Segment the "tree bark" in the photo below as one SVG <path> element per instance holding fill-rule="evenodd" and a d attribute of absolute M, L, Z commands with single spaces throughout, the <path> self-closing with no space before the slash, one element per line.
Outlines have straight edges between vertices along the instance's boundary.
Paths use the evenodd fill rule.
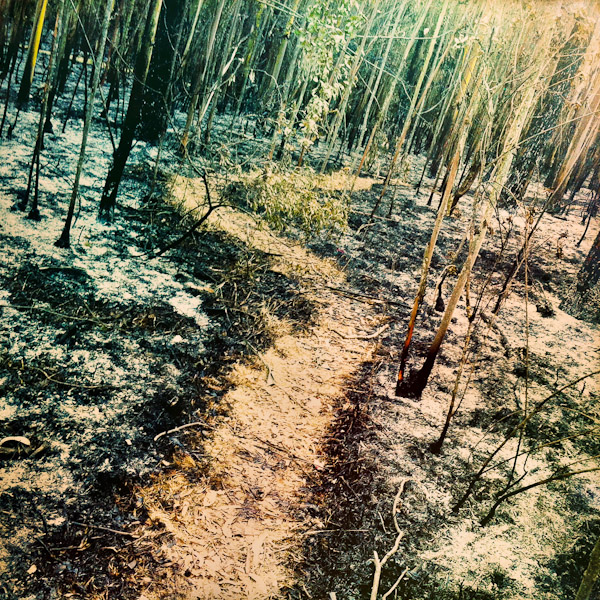
<path fill-rule="evenodd" d="M 39 0 L 33 25 L 27 60 L 23 74 L 17 101 L 19 108 L 25 106 L 28 102 L 35 69 L 44 23 L 48 0 Z"/>
<path fill-rule="evenodd" d="M 137 57 L 134 72 L 134 79 L 119 145 L 113 157 L 113 162 L 107 177 L 100 202 L 99 213 L 100 220 L 110 221 L 115 208 L 118 191 L 126 163 L 129 157 L 132 148 L 135 135 L 139 122 L 145 84 L 150 64 L 162 1 L 163 0 L 153 0 L 148 15 L 145 28 L 142 47 Z"/>
<path fill-rule="evenodd" d="M 110 20 L 110 17 L 114 8 L 115 0 L 107 0 L 103 17 L 101 34 L 95 59 L 96 68 L 94 70 L 91 93 L 85 116 L 79 157 L 76 171 L 75 178 L 64 228 L 59 239 L 55 242 L 55 246 L 62 248 L 70 248 L 70 231 L 77 199 L 81 176 L 86 155 L 87 141 L 92 120 L 95 99 L 100 79 L 101 70 L 100 65 L 102 64 Z"/>
<path fill-rule="evenodd" d="M 577 290 L 580 295 L 587 293 L 592 288 L 598 285 L 600 278 L 600 232 L 599 232 L 578 274 Z"/>
<path fill-rule="evenodd" d="M 178 52 L 177 41 L 179 37 L 178 32 L 184 18 L 187 2 L 180 0 L 164 0 L 158 26 L 155 43 L 143 98 L 140 123 L 140 131 L 143 139 L 155 144 L 166 130 L 172 97 L 172 76 L 174 72 L 172 66 Z"/>
<path fill-rule="evenodd" d="M 588 565 L 583 575 L 575 600 L 589 600 L 594 587 L 594 585 L 600 576 L 600 537 L 599 537 L 591 553 Z"/>

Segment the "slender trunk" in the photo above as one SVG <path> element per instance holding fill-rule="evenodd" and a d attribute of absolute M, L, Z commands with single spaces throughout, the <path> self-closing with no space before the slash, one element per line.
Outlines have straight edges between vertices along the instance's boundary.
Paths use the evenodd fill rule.
<path fill-rule="evenodd" d="M 551 35 L 547 33 L 539 41 L 532 55 L 537 58 L 532 67 L 532 83 L 523 93 L 520 104 L 505 134 L 501 154 L 491 176 L 484 207 L 482 211 L 482 218 L 477 222 L 474 214 L 473 225 L 474 231 L 468 254 L 452 293 L 435 337 L 429 349 L 423 366 L 410 381 L 401 382 L 397 385 L 396 395 L 419 398 L 426 386 L 455 310 L 484 242 L 490 218 L 496 205 L 499 196 L 508 177 L 521 134 L 534 104 L 539 80 L 544 70 L 545 64 L 540 58 Z"/>
<path fill-rule="evenodd" d="M 167 128 L 171 105 L 172 76 L 174 71 L 172 65 L 177 58 L 179 34 L 187 6 L 187 2 L 180 0 L 164 0 L 162 6 L 151 62 L 145 88 L 140 119 L 140 128 L 142 139 L 155 144 Z"/>
<path fill-rule="evenodd" d="M 401 355 L 400 364 L 397 380 L 396 395 L 401 390 L 401 386 L 404 379 L 404 374 L 413 334 L 419 307 L 425 295 L 429 270 L 437 240 L 444 216 L 446 212 L 452 187 L 458 168 L 460 160 L 461 148 L 457 148 L 450 167 L 449 174 L 449 182 L 443 195 L 434 225 L 430 240 L 425 251 L 421 271 L 421 278 L 417 294 L 414 301 L 412 310 L 409 321 L 407 334 Z"/>
<path fill-rule="evenodd" d="M 44 133 L 53 133 L 53 128 L 51 119 L 55 100 L 58 93 L 59 81 L 59 73 L 61 64 L 65 59 L 65 55 L 67 46 L 68 32 L 70 22 L 72 17 L 72 13 L 68 6 L 65 5 L 65 1 L 60 3 L 60 12 L 65 11 L 64 21 L 63 21 L 60 34 L 58 38 L 55 62 L 56 66 L 54 67 L 55 71 L 49 93 L 45 114 Z"/>
<path fill-rule="evenodd" d="M 577 279 L 577 291 L 579 295 L 585 294 L 594 287 L 598 286 L 600 279 L 600 232 L 599 232 L 579 272 Z"/>
<path fill-rule="evenodd" d="M 134 72 L 134 80 L 130 96 L 128 108 L 125 118 L 118 148 L 114 154 L 112 165 L 107 177 L 100 202 L 99 215 L 100 220 L 110 221 L 114 210 L 118 190 L 126 163 L 130 154 L 139 120 L 143 97 L 143 92 L 149 68 L 161 8 L 162 0 L 153 0 L 150 6 L 143 37 L 144 43 L 137 57 Z"/>
<path fill-rule="evenodd" d="M 370 92 L 369 101 L 365 110 L 361 127 L 357 144 L 356 145 L 357 149 L 361 149 L 367 128 L 369 118 L 373 104 L 376 98 L 387 63 L 390 52 L 402 17 L 406 9 L 407 0 L 396 10 L 398 11 L 388 39 L 384 53 L 382 57 L 380 66 L 377 73 L 377 78 Z"/>
<path fill-rule="evenodd" d="M 279 47 L 278 51 L 272 71 L 268 80 L 267 86 L 265 91 L 265 95 L 268 95 L 273 89 L 277 85 L 280 72 L 294 24 L 300 0 L 293 0 L 291 7 L 289 9 L 290 16 L 285 28 L 283 39 Z"/>
<path fill-rule="evenodd" d="M 372 129 L 366 146 L 359 164 L 356 170 L 354 181 L 359 177 L 374 140 L 378 131 L 386 117 L 398 83 L 408 57 L 421 31 L 421 28 L 431 5 L 433 0 L 427 0 L 413 29 L 409 40 L 401 58 L 400 64 L 395 69 L 396 75 L 393 79 L 383 103 L 377 119 Z"/>
<path fill-rule="evenodd" d="M 396 396 L 420 398 L 423 391 L 426 386 L 455 310 L 485 239 L 489 220 L 494 205 L 491 197 L 487 204 L 484 214 L 474 238 L 470 244 L 469 253 L 458 278 L 435 337 L 428 350 L 425 362 L 420 370 L 409 380 L 399 381 L 396 388 Z"/>
<path fill-rule="evenodd" d="M 182 52 L 181 61 L 181 69 L 183 69 L 187 63 L 191 47 L 195 34 L 200 14 L 203 4 L 204 0 L 198 0 L 198 2 L 189 35 L 184 48 Z"/>
<path fill-rule="evenodd" d="M 31 163 L 27 188 L 24 200 L 19 205 L 20 210 L 25 210 L 28 202 L 31 189 L 33 173 L 35 167 L 35 185 L 34 196 L 31 209 L 27 217 L 28 219 L 39 221 L 40 217 L 38 205 L 39 197 L 40 155 L 43 148 L 44 129 L 46 110 L 51 89 L 55 86 L 55 70 L 57 48 L 60 40 L 64 0 L 58 6 L 48 67 L 47 78 L 44 88 L 44 93 L 41 105 L 35 146 Z"/>
<path fill-rule="evenodd" d="M 376 206 L 381 202 L 386 192 L 393 174 L 397 161 L 403 149 L 406 136 L 410 128 L 414 113 L 421 90 L 436 44 L 438 35 L 440 30 L 449 4 L 449 0 L 445 0 L 440 11 L 433 36 L 430 41 L 426 57 L 422 66 L 420 74 L 412 96 L 411 103 L 404 121 L 402 130 L 396 141 L 395 151 L 390 165 Z"/>
<path fill-rule="evenodd" d="M 364 51 L 373 22 L 377 13 L 376 2 L 373 7 L 368 21 L 365 27 L 365 32 L 360 45 L 356 53 L 350 72 L 343 95 L 338 107 L 331 130 L 330 139 L 326 153 L 321 166 L 321 174 L 325 171 L 330 157 L 333 150 L 334 141 L 336 140 L 338 132 L 346 111 L 346 106 L 352 90 L 360 66 L 364 58 Z"/>
<path fill-rule="evenodd" d="M 188 110 L 186 122 L 182 136 L 181 145 L 181 152 L 186 153 L 190 132 L 192 125 L 199 98 L 206 79 L 210 63 L 212 63 L 212 56 L 217 32 L 221 19 L 226 0 L 220 0 L 213 20 L 204 57 L 204 66 L 202 71 L 198 70 L 198 75 L 194 84 L 192 96 Z"/>
<path fill-rule="evenodd" d="M 582 155 L 589 147 L 598 134 L 600 123 L 597 113 L 600 107 L 600 73 L 597 77 L 596 84 L 591 92 L 591 102 L 586 108 L 586 113 L 580 120 L 568 148 L 566 157 L 558 172 L 551 198 L 551 204 L 556 207 L 561 202 L 569 181 L 569 178 L 575 166 Z"/>
<path fill-rule="evenodd" d="M 30 42 L 27 60 L 22 78 L 17 101 L 19 108 L 24 107 L 28 102 L 35 69 L 44 23 L 48 0 L 38 0 L 38 3 L 34 20 Z"/>
<path fill-rule="evenodd" d="M 298 43 L 295 48 L 286 76 L 281 93 L 281 100 L 277 124 L 273 132 L 269 154 L 269 161 L 273 158 L 274 151 L 276 146 L 277 136 L 281 133 L 281 145 L 285 145 L 285 132 L 281 132 L 282 129 L 286 120 L 286 113 L 290 99 L 290 95 L 291 83 L 293 75 L 296 70 L 297 63 L 301 50 L 301 45 Z M 289 128 L 293 127 L 292 123 Z"/>
<path fill-rule="evenodd" d="M 70 248 L 70 233 L 80 182 L 82 172 L 86 154 L 87 141 L 92 120 L 95 99 L 100 79 L 101 70 L 100 66 L 103 60 L 110 19 L 112 12 L 114 8 L 115 0 L 107 0 L 103 17 L 101 33 L 95 59 L 96 69 L 95 67 L 90 97 L 85 116 L 79 157 L 76 170 L 75 179 L 71 195 L 66 221 L 60 238 L 55 242 L 55 246 L 62 248 Z"/>
<path fill-rule="evenodd" d="M 231 122 L 230 131 L 233 131 L 234 125 L 240 114 L 243 102 L 245 98 L 246 92 L 250 78 L 250 74 L 256 57 L 256 53 L 257 45 L 259 45 L 268 20 L 263 14 L 267 7 L 261 4 L 257 12 L 251 35 L 246 48 L 246 53 L 243 64 L 242 83 L 238 93 L 236 106 L 233 117 Z"/>
<path fill-rule="evenodd" d="M 212 91 L 206 104 L 200 112 L 198 126 L 198 137 L 200 137 L 201 126 L 206 110 L 210 104 L 211 108 L 207 121 L 204 134 L 204 145 L 209 143 L 212 124 L 217 108 L 219 97 L 222 93 L 222 88 L 226 85 L 224 78 L 234 61 L 239 48 L 239 44 L 232 50 L 233 42 L 238 31 L 240 0 L 234 0 L 233 4 L 231 24 L 222 52 L 222 58 L 218 70 L 216 78 L 212 85 Z"/>
<path fill-rule="evenodd" d="M 454 44 L 447 40 L 444 48 L 444 40 L 442 39 L 438 45 L 432 68 L 420 97 L 419 101 L 415 109 L 415 115 L 410 133 L 407 138 L 406 145 L 407 150 L 406 153 L 410 154 L 415 144 L 415 138 L 421 122 L 421 118 L 422 110 L 427 99 L 430 89 L 438 74 L 440 69 L 447 57 Z"/>
<path fill-rule="evenodd" d="M 461 82 L 460 75 L 462 64 L 458 60 L 451 76 L 449 88 L 452 91 L 446 95 L 439 115 L 436 120 L 436 125 L 432 135 L 427 154 L 419 182 L 416 189 L 416 194 L 418 195 L 424 180 L 428 165 L 432 165 L 436 157 L 436 152 L 438 152 L 438 148 L 443 148 L 444 144 L 437 141 L 444 138 L 443 131 L 446 123 L 449 123 L 449 113 L 453 105 L 453 100 L 455 96 L 455 88 Z M 434 169 L 433 176 L 438 177 L 438 169 Z M 437 178 L 433 189 L 437 186 Z M 430 175 L 432 172 L 430 166 Z"/>

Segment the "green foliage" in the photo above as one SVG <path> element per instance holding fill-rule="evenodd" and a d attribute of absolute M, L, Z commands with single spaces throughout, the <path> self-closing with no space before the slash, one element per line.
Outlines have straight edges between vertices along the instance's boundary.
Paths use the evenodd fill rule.
<path fill-rule="evenodd" d="M 302 147 L 309 147 L 319 135 L 320 124 L 327 118 L 331 105 L 341 93 L 349 75 L 351 57 L 349 53 L 339 58 L 340 52 L 344 49 L 347 40 L 354 37 L 364 20 L 357 12 L 359 8 L 357 0 L 318 0 L 311 5 L 306 18 L 306 29 L 297 33 L 304 52 L 304 59 L 302 66 L 307 76 L 312 77 L 314 84 L 305 112 L 305 116 L 300 126 Z"/>
<path fill-rule="evenodd" d="M 226 192 L 227 197 L 261 215 L 270 226 L 279 231 L 285 231 L 292 226 L 298 228 L 307 240 L 322 234 L 333 235 L 338 231 L 346 227 L 348 216 L 348 206 L 343 197 L 318 189 L 318 178 L 312 169 L 307 168 L 293 172 L 271 171 L 267 169 L 262 173 L 249 176 L 244 182 L 232 184 Z"/>

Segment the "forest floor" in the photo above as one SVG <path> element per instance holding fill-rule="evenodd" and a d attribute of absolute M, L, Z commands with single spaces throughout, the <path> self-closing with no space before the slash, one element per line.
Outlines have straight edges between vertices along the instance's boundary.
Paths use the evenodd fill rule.
<path fill-rule="evenodd" d="M 69 250 L 57 250 L 82 126 L 73 120 L 64 134 L 48 135 L 42 161 L 40 223 L 12 209 L 26 185 L 36 114 L 24 111 L 11 140 L 3 140 L 0 173 L 0 329 L 0 598 L 335 598 L 347 600 L 370 597 L 373 584 L 373 551 L 381 558 L 398 542 L 397 551 L 383 568 L 379 593 L 398 598 L 559 599 L 572 596 L 600 526 L 600 478 L 596 472 L 533 489 L 502 505 L 487 528 L 478 524 L 513 467 L 512 457 L 525 449 L 514 467 L 525 486 L 571 464 L 582 469 L 598 453 L 599 378 L 588 378 L 558 393 L 526 431 L 520 448 L 516 438 L 503 448 L 497 465 L 460 513 L 450 511 L 481 462 L 516 422 L 515 414 L 598 368 L 599 327 L 567 315 L 559 306 L 569 299 L 577 271 L 599 227 L 595 222 L 581 245 L 580 207 L 563 216 L 545 216 L 529 253 L 527 287 L 522 272 L 497 319 L 478 320 L 460 387 L 460 406 L 440 456 L 427 451 L 441 430 L 469 326 L 463 299 L 429 384 L 419 402 L 393 396 L 401 345 L 435 211 L 406 182 L 395 181 L 393 216 L 368 218 L 382 185 L 378 179 L 363 178 L 350 199 L 349 228 L 335 237 L 274 234 L 259 218 L 235 207 L 218 209 L 201 231 L 159 258 L 152 254 L 188 228 L 203 207 L 204 183 L 191 171 L 161 180 L 159 199 L 145 197 L 157 150 L 138 142 L 121 193 L 115 222 L 106 226 L 96 220 L 96 204 L 111 154 L 99 127 L 93 131 L 82 190 L 82 201 Z M 482 312 L 488 315 L 503 275 L 521 245 L 527 220 L 499 210 L 472 284 L 471 299 L 482 293 Z M 446 220 L 433 261 L 430 290 L 418 320 L 411 367 L 417 368 L 440 320 L 433 285 L 462 239 L 471 198 L 466 196 L 454 218 Z M 316 180 L 316 191 L 341 197 L 351 182 L 341 173 Z M 530 205 L 544 198 L 544 189 L 536 187 Z M 227 186 L 214 185 L 215 200 Z"/>

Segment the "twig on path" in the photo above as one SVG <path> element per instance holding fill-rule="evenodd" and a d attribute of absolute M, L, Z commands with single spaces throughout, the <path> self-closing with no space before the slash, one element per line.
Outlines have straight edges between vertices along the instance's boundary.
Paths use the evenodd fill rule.
<path fill-rule="evenodd" d="M 334 331 L 337 335 L 344 339 L 351 340 L 349 339 L 364 340 L 368 340 L 376 338 L 389 328 L 389 324 L 386 324 L 372 334 L 358 335 L 345 335 L 335 330 Z"/>
<path fill-rule="evenodd" d="M 57 384 L 62 385 L 67 387 L 83 389 L 91 390 L 102 389 L 107 389 L 115 387 L 108 384 L 90 385 L 74 383 L 59 380 L 50 375 L 45 371 L 39 367 L 29 366 L 30 369 L 37 371 L 42 373 L 47 380 Z"/>
<path fill-rule="evenodd" d="M 134 538 L 138 539 L 141 536 L 125 531 L 112 529 L 107 527 L 74 521 L 70 521 L 69 523 L 74 526 L 87 528 L 94 529 L 128 537 Z"/>
<path fill-rule="evenodd" d="M 203 426 L 209 429 L 214 429 L 204 421 L 198 421 L 196 422 L 188 423 L 177 427 L 167 431 L 164 431 L 156 435 L 153 439 L 155 442 L 162 437 L 174 433 L 190 428 L 198 426 Z"/>
<path fill-rule="evenodd" d="M 320 534 L 333 533 L 369 533 L 372 531 L 369 529 L 344 529 L 341 528 L 337 529 L 332 529 L 312 530 L 306 531 L 300 535 L 308 536 Z"/>
<path fill-rule="evenodd" d="M 255 356 L 257 356 L 267 369 L 266 382 L 269 386 L 272 386 L 278 389 L 283 393 L 294 403 L 304 410 L 309 410 L 304 406 L 286 390 L 281 386 L 277 383 L 273 375 L 272 370 L 270 366 L 266 361 L 262 355 L 253 345 L 246 341 L 242 342 L 254 352 Z"/>
<path fill-rule="evenodd" d="M 101 325 L 107 325 L 107 323 L 97 319 L 79 317 L 63 313 L 58 312 L 33 305 L 29 306 L 25 305 L 17 305 L 4 303 L 0 303 L 0 308 L 7 308 L 21 310 L 33 310 L 43 312 L 55 316 L 62 317 L 68 319 L 77 321 L 93 323 Z"/>
<path fill-rule="evenodd" d="M 397 301 L 386 298 L 382 299 L 375 296 L 333 286 L 325 285 L 326 288 L 332 291 L 351 298 L 361 300 L 359 299 L 364 299 L 364 301 L 376 304 L 386 304 L 394 306 L 407 306 L 406 302 Z"/>
<path fill-rule="evenodd" d="M 250 439 L 254 439 L 260 443 L 265 445 L 270 448 L 286 454 L 295 460 L 304 462 L 314 467 L 315 466 L 313 462 L 307 459 L 301 457 L 296 454 L 291 450 L 283 446 L 274 443 L 264 439 L 256 435 L 252 435 Z M 249 438 L 245 436 L 241 436 L 247 439 Z"/>
<path fill-rule="evenodd" d="M 252 344 L 247 341 L 243 341 L 244 344 L 254 352 L 254 353 L 260 360 L 263 363 L 267 370 L 266 382 L 269 382 L 269 379 L 275 386 L 276 384 L 270 365 L 266 361 L 262 355 Z"/>

